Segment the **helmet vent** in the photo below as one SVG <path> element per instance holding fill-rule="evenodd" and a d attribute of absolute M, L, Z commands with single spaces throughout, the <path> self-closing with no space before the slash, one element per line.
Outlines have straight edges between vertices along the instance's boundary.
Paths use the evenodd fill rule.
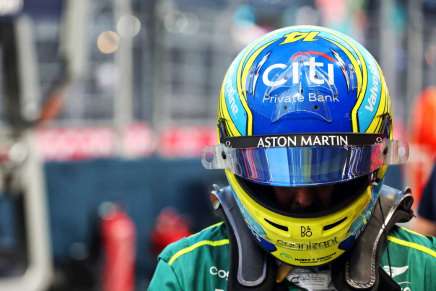
<path fill-rule="evenodd" d="M 329 230 L 337 226 L 343 222 L 348 218 L 346 217 L 343 218 L 331 224 L 324 226 L 323 229 L 325 231 Z"/>
<path fill-rule="evenodd" d="M 284 231 L 288 231 L 288 227 L 275 223 L 265 218 L 264 219 L 265 221 L 275 227 L 279 229 Z"/>

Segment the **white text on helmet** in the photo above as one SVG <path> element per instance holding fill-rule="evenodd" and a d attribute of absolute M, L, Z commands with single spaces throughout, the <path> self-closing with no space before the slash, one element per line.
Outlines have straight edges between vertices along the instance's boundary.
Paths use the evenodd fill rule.
<path fill-rule="evenodd" d="M 288 137 L 282 136 L 270 136 L 272 137 L 268 137 L 260 138 L 257 147 L 268 147 L 266 148 L 273 147 L 282 147 L 297 146 L 297 140 L 296 136 L 286 136 Z"/>
<path fill-rule="evenodd" d="M 323 136 L 314 136 L 313 138 L 310 136 L 306 137 L 302 136 L 301 141 L 301 146 L 339 146 L 348 145 L 348 138 L 345 136 L 325 135 L 321 135 Z"/>
<path fill-rule="evenodd" d="M 236 90 L 233 85 L 230 81 L 226 81 L 228 82 L 225 82 L 224 90 L 225 88 L 225 93 L 228 97 L 230 108 L 232 112 L 232 113 L 236 115 L 238 112 L 238 107 L 236 104 L 236 99 L 235 101 L 236 95 L 237 95 Z M 234 73 L 235 67 L 234 69 L 234 64 L 232 64 L 229 69 L 226 75 L 232 76 Z"/>
<path fill-rule="evenodd" d="M 364 108 L 371 112 L 375 111 L 374 110 L 374 106 L 376 105 L 378 94 L 379 96 L 379 89 L 380 81 L 379 83 L 378 73 L 374 67 L 373 66 L 369 66 L 370 71 L 372 76 L 372 80 L 373 82 L 370 90 L 370 94 L 371 94 L 367 100 L 367 103 Z"/>
<path fill-rule="evenodd" d="M 267 94 L 263 95 L 262 102 L 265 103 L 296 103 L 301 102 L 299 103 L 305 102 L 305 100 L 309 101 L 310 102 L 328 102 L 333 103 L 340 102 L 340 100 L 337 96 L 317 94 L 318 93 L 309 92 L 309 93 L 306 99 L 302 94 L 297 93 L 293 95 L 289 95 L 283 94 L 285 95 L 274 96 Z"/>
<path fill-rule="evenodd" d="M 296 84 L 300 83 L 300 66 L 307 66 L 309 70 L 309 81 L 316 85 L 321 85 L 325 83 L 325 80 L 322 78 L 318 78 L 318 73 L 323 66 L 324 68 L 324 63 L 315 61 L 315 57 L 310 57 L 308 61 L 302 63 L 297 61 L 291 62 L 292 76 L 292 83 Z M 267 86 L 271 87 L 275 87 L 283 85 L 288 81 L 287 75 L 288 65 L 286 64 L 279 63 L 269 66 L 264 72 L 262 78 L 263 83 Z M 333 64 L 328 63 L 327 68 L 328 83 L 333 84 L 334 82 L 334 75 Z M 279 78 L 275 78 L 271 79 L 271 72 L 279 69 L 286 71 L 279 74 Z M 324 73 L 320 74 L 324 76 Z"/>
<path fill-rule="evenodd" d="M 226 88 L 226 93 L 228 97 L 230 105 L 231 111 L 234 113 L 232 114 L 237 114 L 238 112 L 238 108 L 236 104 L 235 98 L 235 94 L 236 90 L 234 89 L 232 85 L 228 84 L 227 84 L 225 88 Z"/>
<path fill-rule="evenodd" d="M 288 147 L 297 146 L 301 147 L 308 146 L 345 146 L 349 144 L 347 136 L 329 135 L 322 135 L 318 136 L 300 136 L 302 137 L 294 136 L 274 136 L 260 137 L 256 147 L 268 148 L 271 147 Z"/>

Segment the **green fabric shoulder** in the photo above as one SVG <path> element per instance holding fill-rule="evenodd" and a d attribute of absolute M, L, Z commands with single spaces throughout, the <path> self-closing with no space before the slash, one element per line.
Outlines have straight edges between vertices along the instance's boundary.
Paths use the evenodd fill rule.
<path fill-rule="evenodd" d="M 221 222 L 204 229 L 197 233 L 171 244 L 165 248 L 159 256 L 158 265 L 148 289 L 150 291 L 163 291 L 196 290 L 215 291 L 226 290 L 227 282 L 228 278 L 229 244 L 224 224 Z"/>
<path fill-rule="evenodd" d="M 159 256 L 159 258 L 164 260 L 171 265 L 175 263 L 179 258 L 186 255 L 189 256 L 193 255 L 193 251 L 204 246 L 210 245 L 211 246 L 216 246 L 229 244 L 227 236 L 225 232 L 225 227 L 223 222 L 219 222 L 204 229 L 199 232 L 175 242 L 167 246 L 162 252 Z"/>
<path fill-rule="evenodd" d="M 426 254 L 435 257 L 436 247 L 436 237 L 427 236 L 416 232 L 405 227 L 397 226 L 393 228 L 388 236 L 388 241 L 392 244 L 397 244 L 406 246 L 407 245 L 413 249 L 420 251 L 422 255 Z M 409 244 L 404 243 L 409 241 Z"/>
<path fill-rule="evenodd" d="M 387 237 L 388 243 L 381 260 L 381 265 L 386 272 L 401 286 L 402 290 L 436 290 L 436 238 L 422 235 L 406 228 L 395 226 Z"/>

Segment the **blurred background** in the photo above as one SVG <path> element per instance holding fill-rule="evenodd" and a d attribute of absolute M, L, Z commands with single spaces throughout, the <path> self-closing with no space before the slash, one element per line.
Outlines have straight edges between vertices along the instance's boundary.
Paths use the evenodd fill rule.
<path fill-rule="evenodd" d="M 387 174 L 387 183 L 398 188 L 412 187 L 418 205 L 423 188 L 431 172 L 436 150 L 436 0 L 358 0 L 295 0 L 206 1 L 194 0 L 0 0 L 0 291 L 39 290 L 94 290 L 117 291 L 145 290 L 156 265 L 156 256 L 165 245 L 217 221 L 209 205 L 209 192 L 213 183 L 225 185 L 223 173 L 203 170 L 199 157 L 202 147 L 215 143 L 215 114 L 218 91 L 226 69 L 239 50 L 255 38 L 276 28 L 297 24 L 323 25 L 345 32 L 360 41 L 378 60 L 384 72 L 393 102 L 395 117 L 395 136 L 411 142 L 411 160 L 405 167 L 392 167 Z"/>

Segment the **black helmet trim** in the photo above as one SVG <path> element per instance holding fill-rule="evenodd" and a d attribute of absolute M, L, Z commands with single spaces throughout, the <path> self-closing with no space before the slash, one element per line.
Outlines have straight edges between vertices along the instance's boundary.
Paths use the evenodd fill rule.
<path fill-rule="evenodd" d="M 295 147 L 318 146 L 362 146 L 382 143 L 386 136 L 381 134 L 339 133 L 319 133 L 313 134 L 310 133 L 306 134 L 295 134 L 273 135 L 251 136 L 225 137 L 221 138 L 220 142 L 226 146 L 232 148 L 258 148 L 281 147 Z"/>

